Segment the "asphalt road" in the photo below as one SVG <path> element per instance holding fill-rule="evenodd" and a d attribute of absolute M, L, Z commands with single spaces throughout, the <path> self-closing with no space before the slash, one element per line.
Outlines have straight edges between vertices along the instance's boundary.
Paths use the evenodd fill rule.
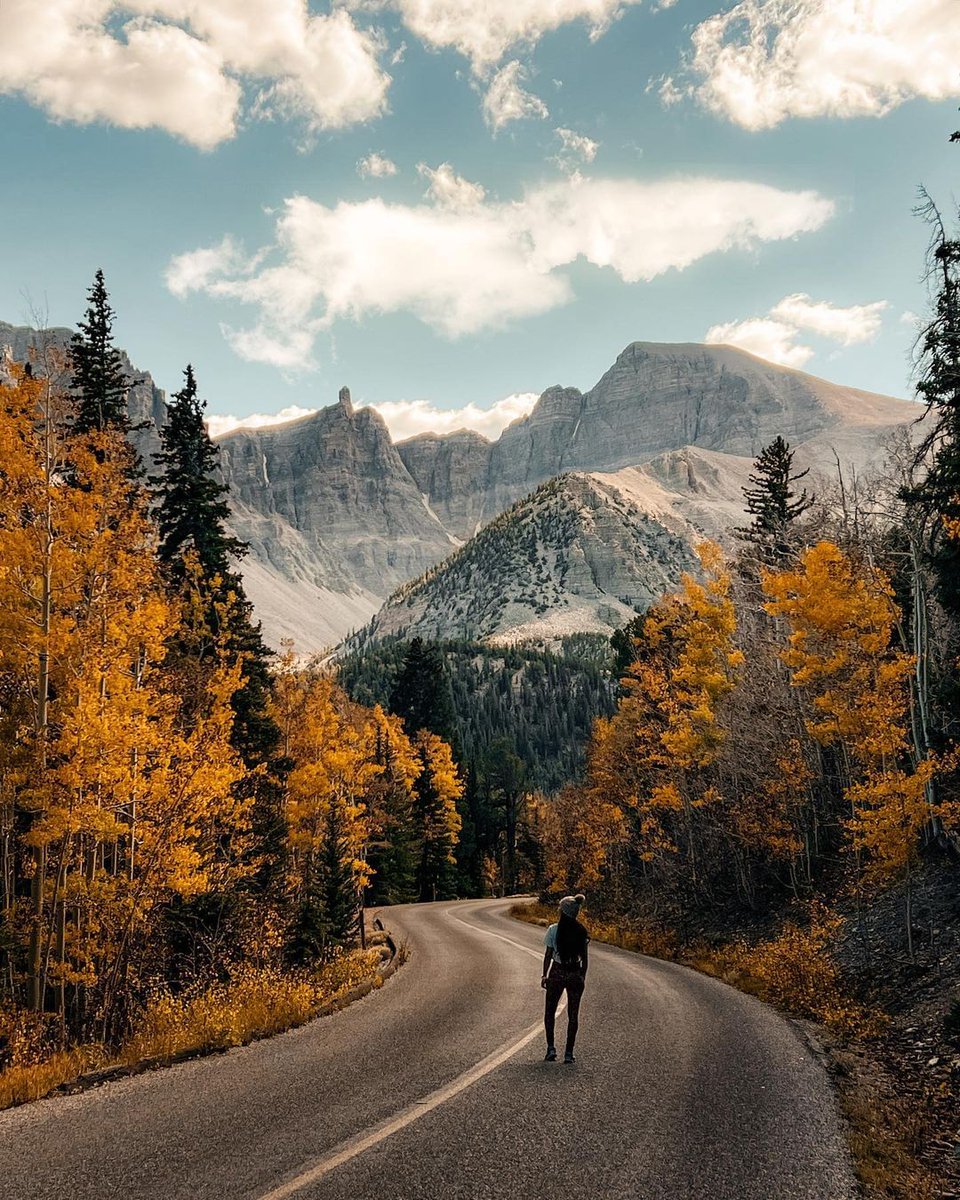
<path fill-rule="evenodd" d="M 540 975 L 542 930 L 509 920 L 504 901 L 467 901 L 383 910 L 384 921 L 410 947 L 411 959 L 383 988 L 338 1014 L 252 1046 L 0 1114 L 0 1195 L 5 1200 L 287 1200 L 588 1200 L 625 1197 L 652 1200 L 844 1200 L 857 1195 L 828 1081 L 791 1024 L 753 999 L 680 967 L 593 945 L 575 1066 L 543 1063 Z M 565 1015 L 558 1019 L 558 1042 L 562 1042 Z"/>

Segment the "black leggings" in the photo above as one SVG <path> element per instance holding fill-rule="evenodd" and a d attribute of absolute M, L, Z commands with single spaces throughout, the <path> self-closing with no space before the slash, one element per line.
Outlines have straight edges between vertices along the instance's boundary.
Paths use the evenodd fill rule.
<path fill-rule="evenodd" d="M 566 1053 L 573 1054 L 578 1028 L 579 1008 L 585 984 L 584 977 L 579 971 L 564 969 L 559 964 L 553 963 L 546 984 L 545 1016 L 544 1020 L 547 1044 L 552 1047 L 555 1043 L 555 1021 L 557 1009 L 565 989 L 568 999 L 568 1017 L 566 1047 Z"/>

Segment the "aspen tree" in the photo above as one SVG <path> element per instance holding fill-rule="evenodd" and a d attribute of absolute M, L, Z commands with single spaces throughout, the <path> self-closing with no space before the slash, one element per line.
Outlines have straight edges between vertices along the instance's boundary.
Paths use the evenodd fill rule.
<path fill-rule="evenodd" d="M 822 542 L 804 552 L 797 570 L 766 574 L 763 579 L 768 613 L 785 618 L 791 631 L 783 659 L 791 670 L 793 685 L 804 690 L 809 708 L 807 728 L 822 745 L 839 745 L 848 763 L 845 795 L 852 809 L 848 824 L 855 849 L 866 852 L 866 877 L 880 881 L 905 875 L 908 881 L 906 917 L 908 940 L 912 952 L 910 875 L 918 854 L 921 830 L 933 815 L 949 824 L 957 818 L 956 805 L 942 800 L 931 808 L 929 783 L 938 766 L 932 756 L 914 763 L 909 725 L 910 682 L 916 668 L 915 657 L 894 647 L 894 629 L 898 616 L 889 579 L 880 569 L 856 562 L 834 544 Z"/>

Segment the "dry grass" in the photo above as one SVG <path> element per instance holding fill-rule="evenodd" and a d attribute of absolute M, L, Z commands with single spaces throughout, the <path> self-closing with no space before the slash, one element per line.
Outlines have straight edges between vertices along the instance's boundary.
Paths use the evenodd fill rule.
<path fill-rule="evenodd" d="M 102 1051 L 100 1047 L 92 1046 L 69 1051 L 57 1052 L 37 1063 L 12 1066 L 0 1073 L 0 1109 L 40 1099 L 59 1087 L 72 1081 L 102 1062 Z"/>
<path fill-rule="evenodd" d="M 196 993 L 177 996 L 159 993 L 149 1004 L 134 1034 L 115 1055 L 108 1056 L 103 1046 L 91 1045 L 49 1053 L 42 1049 L 49 1032 L 32 1014 L 0 1012 L 0 1032 L 6 1037 L 11 1063 L 0 1075 L 0 1109 L 38 1099 L 94 1069 L 115 1066 L 133 1067 L 142 1062 L 171 1060 L 182 1055 L 228 1049 L 303 1024 L 371 978 L 375 987 L 380 981 L 374 972 L 383 955 L 380 949 L 347 952 L 315 972 L 284 972 L 266 969 L 244 969 L 228 981 Z"/>
<path fill-rule="evenodd" d="M 590 917 L 584 917 L 583 921 L 592 939 L 617 946 L 623 949 L 665 959 L 677 958 L 677 943 L 666 931 L 652 929 L 643 925 L 606 922 Z M 556 920 L 557 915 L 555 907 L 535 901 L 515 903 L 508 912 L 513 918 L 533 924 L 546 926 Z"/>
<path fill-rule="evenodd" d="M 241 971 L 228 982 L 214 986 L 198 994 L 174 997 L 163 993 L 150 1003 L 134 1035 L 123 1047 L 119 1057 L 121 1064 L 132 1065 L 146 1059 L 167 1058 L 186 1053 L 228 1049 L 300 1025 L 369 977 L 381 959 L 378 950 L 366 950 L 343 955 L 314 973 L 290 973 L 267 969 Z"/>

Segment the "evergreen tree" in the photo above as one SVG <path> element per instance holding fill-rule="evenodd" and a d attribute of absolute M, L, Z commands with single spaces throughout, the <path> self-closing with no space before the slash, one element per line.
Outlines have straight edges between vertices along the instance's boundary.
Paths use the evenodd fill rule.
<path fill-rule="evenodd" d="M 500 868 L 504 894 L 513 894 L 517 887 L 517 849 L 522 811 L 528 788 L 526 770 L 509 739 L 503 738 L 493 743 L 488 754 L 486 769 L 490 803 L 496 819 L 497 831 L 496 844 L 502 848 Z"/>
<path fill-rule="evenodd" d="M 934 229 L 929 254 L 929 274 L 937 282 L 933 313 L 921 336 L 921 373 L 916 389 L 933 419 L 932 426 L 917 450 L 917 463 L 927 463 L 927 473 L 919 484 L 902 492 L 906 503 L 919 513 L 925 527 L 929 558 L 942 605 L 955 621 L 960 617 L 960 538 L 956 537 L 960 522 L 960 239 L 950 235 L 935 204 L 927 197 L 920 211 Z"/>
<path fill-rule="evenodd" d="M 454 714 L 451 690 L 440 648 L 434 644 L 426 644 L 421 637 L 415 637 L 410 643 L 391 695 L 389 709 L 402 718 L 408 734 L 412 736 L 422 729 L 427 729 L 447 741 L 452 741 L 454 734 Z"/>
<path fill-rule="evenodd" d="M 416 877 L 417 890 L 420 900 L 427 901 L 449 898 L 453 895 L 456 863 L 455 852 L 462 823 L 457 804 L 463 795 L 463 787 L 449 746 L 438 737 L 424 728 L 417 733 L 415 743 L 423 768 L 416 784 L 416 793 L 413 809 L 414 825 L 419 845 L 419 859 Z"/>
<path fill-rule="evenodd" d="M 112 329 L 115 315 L 110 304 L 102 270 L 98 269 L 88 295 L 88 306 L 85 319 L 79 322 L 69 347 L 69 361 L 72 374 L 71 390 L 76 402 L 73 430 L 78 433 L 118 429 L 126 433 L 130 428 L 126 402 L 130 381 L 124 370 L 122 356 L 113 343 Z"/>
<path fill-rule="evenodd" d="M 152 456 L 163 474 L 151 477 L 157 499 L 156 517 L 160 536 L 158 555 L 175 578 L 182 578 L 185 553 L 193 550 L 206 580 L 218 577 L 227 585 L 236 585 L 237 581 L 232 563 L 246 552 L 246 545 L 226 533 L 225 525 L 229 516 L 228 487 L 215 478 L 220 456 L 204 425 L 205 402 L 199 399 L 193 368 L 188 364 L 184 373 L 184 385 L 167 407 L 167 423 L 160 429 L 161 452 Z"/>
<path fill-rule="evenodd" d="M 336 806 L 331 806 L 326 817 L 323 842 L 303 899 L 294 930 L 291 949 L 293 960 L 301 964 L 312 964 L 327 958 L 335 950 L 352 942 L 358 929 L 359 901 L 352 864 L 352 851 Z"/>
<path fill-rule="evenodd" d="M 610 638 L 610 644 L 614 654 L 614 673 L 620 680 L 629 670 L 636 657 L 636 639 L 641 636 L 645 619 L 645 615 L 639 615 L 620 628 L 616 629 Z"/>
<path fill-rule="evenodd" d="M 791 548 L 790 528 L 812 505 L 813 499 L 804 489 L 798 496 L 794 486 L 808 474 L 807 470 L 794 474 L 793 469 L 794 453 L 787 442 L 779 434 L 770 444 L 763 448 L 755 463 L 748 485 L 743 488 L 747 513 L 753 518 L 750 525 L 736 530 L 742 538 L 756 546 L 760 559 L 771 566 L 783 563 L 789 556 Z"/>
<path fill-rule="evenodd" d="M 217 479 L 218 450 L 207 434 L 193 368 L 186 366 L 183 388 L 172 397 L 165 426 L 160 430 L 161 452 L 153 456 L 162 474 L 152 477 L 160 539 L 158 554 L 173 592 L 192 594 L 191 627 L 182 626 L 170 646 L 171 661 L 194 662 L 194 669 L 209 670 L 217 644 L 242 660 L 240 684 L 230 699 L 234 717 L 231 742 L 251 772 L 243 783 L 243 799 L 252 799 L 251 821 L 256 849 L 255 868 L 246 886 L 264 892 L 278 885 L 284 851 L 281 808 L 283 762 L 276 757 L 281 733 L 268 710 L 271 690 L 270 656 L 235 562 L 246 553 L 247 545 L 227 533 L 228 488 Z"/>
<path fill-rule="evenodd" d="M 219 455 L 203 423 L 204 402 L 199 399 L 192 366 L 185 368 L 185 383 L 168 407 L 168 420 L 161 432 L 162 451 L 154 457 L 163 474 L 152 477 L 160 536 L 159 557 L 174 585 L 181 585 L 190 572 L 200 592 L 204 611 L 202 623 L 218 634 L 222 623 L 226 622 L 230 650 L 244 656 L 243 681 L 232 702 L 236 716 L 234 743 L 250 767 L 269 758 L 278 744 L 279 732 L 266 711 L 270 687 L 269 656 L 234 562 L 246 553 L 246 545 L 226 532 L 228 488 L 214 477 Z"/>

